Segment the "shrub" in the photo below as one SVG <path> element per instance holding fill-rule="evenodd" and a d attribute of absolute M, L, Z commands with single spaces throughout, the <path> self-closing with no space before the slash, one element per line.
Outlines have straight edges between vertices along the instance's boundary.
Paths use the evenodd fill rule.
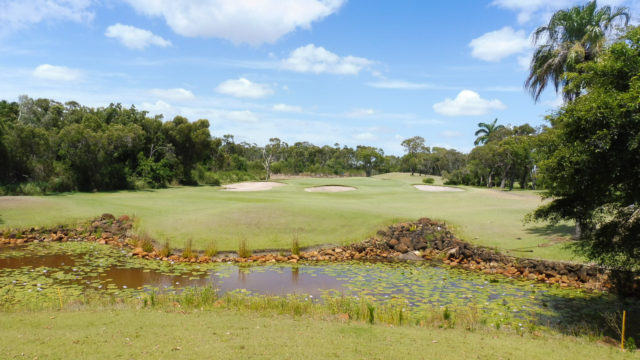
<path fill-rule="evenodd" d="M 425 184 L 434 184 L 435 179 L 430 177 L 426 177 L 421 181 Z"/>
<path fill-rule="evenodd" d="M 45 194 L 46 190 L 46 184 L 42 184 L 33 182 L 27 182 L 29 183 L 20 184 L 19 188 L 19 192 L 23 195 L 33 196 L 34 195 L 41 195 Z"/>

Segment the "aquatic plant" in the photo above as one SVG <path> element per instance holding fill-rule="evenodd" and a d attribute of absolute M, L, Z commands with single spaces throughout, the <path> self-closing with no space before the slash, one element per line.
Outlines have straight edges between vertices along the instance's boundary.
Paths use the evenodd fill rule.
<path fill-rule="evenodd" d="M 169 257 L 172 253 L 172 251 L 169 240 L 165 240 L 165 241 L 162 247 L 158 250 L 157 251 L 160 257 Z"/>
<path fill-rule="evenodd" d="M 247 258 L 251 256 L 252 255 L 252 251 L 248 248 L 246 239 L 242 237 L 239 241 L 237 255 L 242 258 Z"/>
<path fill-rule="evenodd" d="M 142 233 L 137 236 L 137 241 L 136 246 L 140 248 L 144 251 L 148 253 L 152 252 L 154 249 L 153 242 L 151 236 L 147 233 Z"/>
<path fill-rule="evenodd" d="M 182 252 L 182 257 L 186 259 L 188 259 L 196 257 L 196 255 L 192 248 L 192 239 L 190 238 L 186 241 L 185 246 Z"/>
<path fill-rule="evenodd" d="M 217 245 L 215 241 L 210 241 L 206 249 L 205 250 L 204 255 L 207 257 L 212 257 L 216 256 L 218 252 Z"/>
<path fill-rule="evenodd" d="M 291 248 L 291 254 L 296 255 L 300 255 L 300 248 L 299 237 L 297 233 L 298 232 L 294 232 L 292 239 Z"/>

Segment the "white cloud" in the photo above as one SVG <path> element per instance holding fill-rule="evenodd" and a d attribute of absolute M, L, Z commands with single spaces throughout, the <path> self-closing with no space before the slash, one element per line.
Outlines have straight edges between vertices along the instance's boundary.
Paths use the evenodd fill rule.
<path fill-rule="evenodd" d="M 284 104 L 275 104 L 272 109 L 275 111 L 282 112 L 299 112 L 303 110 L 300 106 L 296 106 Z"/>
<path fill-rule="evenodd" d="M 584 5 L 586 0 L 494 0 L 491 5 L 518 12 L 517 16 L 518 22 L 522 24 L 534 21 L 539 21 L 546 22 L 555 11 L 578 5 Z M 599 6 L 609 5 L 614 7 L 619 6 L 625 6 L 630 7 L 632 14 L 636 14 L 640 8 L 640 3 L 636 0 L 601 0 L 597 2 Z"/>
<path fill-rule="evenodd" d="M 354 109 L 346 113 L 345 115 L 351 117 L 359 117 L 370 116 L 376 114 L 376 110 L 368 108 L 366 109 Z"/>
<path fill-rule="evenodd" d="M 527 53 L 526 55 L 518 56 L 517 59 L 518 64 L 520 69 L 523 70 L 529 70 L 530 65 L 533 54 L 531 53 Z"/>
<path fill-rule="evenodd" d="M 241 123 L 257 123 L 261 118 L 256 114 L 248 110 L 230 110 L 209 108 L 176 107 L 164 101 L 160 100 L 154 103 L 144 102 L 139 106 L 141 110 L 149 111 L 151 115 L 162 115 L 167 119 L 171 119 L 178 115 L 184 116 L 192 120 L 202 118 L 206 118 L 213 124 L 222 122 Z"/>
<path fill-rule="evenodd" d="M 377 82 L 367 83 L 368 86 L 376 88 L 389 89 L 417 90 L 430 88 L 431 86 L 429 84 L 421 83 L 416 83 L 399 80 L 382 80 Z"/>
<path fill-rule="evenodd" d="M 546 12 L 568 7 L 576 0 L 494 0 L 491 5 L 511 10 L 518 12 L 518 22 L 523 23 L 529 22 L 536 15 Z"/>
<path fill-rule="evenodd" d="M 476 58 L 486 61 L 495 62 L 499 61 L 508 56 L 526 51 L 530 46 L 530 41 L 523 30 L 515 31 L 510 27 L 506 26 L 499 30 L 486 33 L 479 37 L 472 40 L 469 44 L 472 50 L 471 55 Z"/>
<path fill-rule="evenodd" d="M 378 139 L 378 137 L 370 132 L 363 132 L 365 133 L 360 133 L 353 136 L 354 139 L 358 140 L 373 141 Z"/>
<path fill-rule="evenodd" d="M 171 45 L 171 42 L 161 37 L 154 34 L 150 31 L 138 28 L 133 26 L 117 23 L 117 24 L 109 26 L 105 32 L 105 36 L 118 39 L 122 44 L 131 49 L 141 50 L 151 45 L 156 45 L 162 47 L 166 47 Z"/>
<path fill-rule="evenodd" d="M 433 109 L 438 113 L 447 116 L 474 116 L 485 115 L 491 110 L 505 109 L 506 107 L 499 99 L 488 100 L 481 98 L 479 94 L 470 90 L 463 90 L 457 95 L 455 99 L 447 98 L 442 102 L 433 105 Z"/>
<path fill-rule="evenodd" d="M 79 80 L 82 76 L 82 72 L 78 70 L 62 66 L 56 66 L 48 64 L 42 64 L 35 68 L 32 73 L 33 76 L 38 78 L 47 80 L 64 81 L 72 81 Z"/>
<path fill-rule="evenodd" d="M 327 73 L 337 74 L 356 75 L 363 69 L 372 64 L 372 61 L 364 58 L 351 56 L 340 56 L 327 50 L 322 47 L 317 47 L 313 44 L 309 44 L 298 48 L 291 52 L 289 58 L 282 61 L 282 67 L 286 69 L 298 72 Z"/>
<path fill-rule="evenodd" d="M 161 114 L 166 116 L 170 113 L 174 113 L 175 109 L 168 103 L 161 100 L 156 101 L 158 102 L 153 103 L 143 102 L 140 106 L 142 110 L 148 111 L 153 114 Z"/>
<path fill-rule="evenodd" d="M 252 99 L 262 98 L 273 94 L 274 92 L 268 85 L 264 84 L 255 83 L 245 78 L 240 78 L 238 79 L 230 79 L 219 84 L 216 90 L 220 93 L 240 98 L 254 98 Z"/>
<path fill-rule="evenodd" d="M 88 10 L 92 2 L 91 0 L 24 0 L 16 1 L 0 0 L 0 33 L 25 28 L 43 21 L 70 21 L 81 22 L 93 20 L 94 14 Z"/>
<path fill-rule="evenodd" d="M 190 91 L 182 88 L 174 88 L 170 89 L 153 89 L 148 92 L 157 97 L 169 100 L 180 101 L 191 100 L 195 98 L 194 94 Z"/>
<path fill-rule="evenodd" d="M 562 96 L 557 96 L 555 99 L 551 100 L 544 101 L 544 104 L 551 107 L 556 108 L 560 107 L 565 104 L 564 103 Z"/>
<path fill-rule="evenodd" d="M 319 21 L 337 11 L 347 0 L 210 0 L 188 1 L 164 0 L 125 0 L 139 12 L 151 16 L 158 16 L 163 17 L 169 26 L 178 34 L 189 37 L 214 37 L 226 39 L 236 43 L 245 43 L 256 45 L 263 43 L 272 43 L 286 34 L 299 28 L 308 29 L 314 21 Z"/>

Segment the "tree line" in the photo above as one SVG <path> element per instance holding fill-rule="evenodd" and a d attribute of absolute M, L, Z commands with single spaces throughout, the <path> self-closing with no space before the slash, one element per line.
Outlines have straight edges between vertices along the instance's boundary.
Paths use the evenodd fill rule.
<path fill-rule="evenodd" d="M 299 174 L 344 176 L 357 175 L 371 176 L 379 173 L 414 170 L 417 153 L 413 150 L 405 156 L 385 155 L 383 149 L 360 145 L 355 148 L 338 144 L 319 146 L 306 142 L 287 143 L 274 137 L 264 146 L 236 141 L 234 135 L 211 136 L 209 120 L 203 119 L 191 121 L 180 115 L 166 122 L 161 116 L 148 116 L 147 112 L 117 104 L 97 108 L 87 107 L 73 101 L 62 103 L 49 99 L 33 99 L 25 95 L 16 102 L 0 101 L 0 192 L 8 194 L 39 194 L 51 192 L 82 191 L 104 191 L 126 189 L 160 188 L 172 185 L 218 184 L 245 180 L 269 178 L 273 174 Z M 466 156 L 454 150 L 426 147 L 422 137 L 418 150 L 429 155 L 418 168 L 422 173 L 439 174 L 462 167 Z"/>

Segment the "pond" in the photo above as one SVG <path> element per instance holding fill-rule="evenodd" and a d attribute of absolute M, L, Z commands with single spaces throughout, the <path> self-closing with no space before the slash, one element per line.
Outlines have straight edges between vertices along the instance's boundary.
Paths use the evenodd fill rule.
<path fill-rule="evenodd" d="M 300 294 L 320 302 L 324 296 L 348 296 L 356 298 L 366 298 L 378 303 L 400 302 L 413 311 L 447 307 L 453 308 L 475 306 L 484 315 L 497 323 L 512 323 L 533 322 L 542 326 L 562 327 L 588 322 L 596 325 L 603 322 L 601 314 L 624 309 L 632 313 L 639 313 L 640 308 L 638 300 L 620 301 L 611 295 L 572 289 L 449 268 L 429 263 L 371 262 L 317 263 L 242 265 L 232 263 L 188 264 L 139 259 L 129 256 L 125 251 L 104 245 L 80 242 L 76 243 L 52 243 L 0 248 L 0 300 L 5 304 L 38 300 L 64 290 L 66 296 L 80 296 L 88 290 L 120 296 L 139 296 L 142 291 L 179 292 L 186 287 L 214 286 L 220 294 L 241 290 L 255 294 L 274 295 Z"/>

